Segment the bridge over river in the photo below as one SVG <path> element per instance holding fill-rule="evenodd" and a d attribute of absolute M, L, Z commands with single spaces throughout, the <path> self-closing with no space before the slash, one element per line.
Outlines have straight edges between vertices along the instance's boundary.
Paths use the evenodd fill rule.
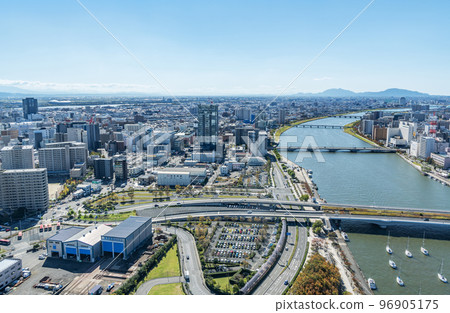
<path fill-rule="evenodd" d="M 305 151 L 312 152 L 316 151 L 329 152 L 351 152 L 353 153 L 358 152 L 381 153 L 395 153 L 398 151 L 395 149 L 391 149 L 389 148 L 372 146 L 370 147 L 336 147 L 320 146 L 314 147 L 310 146 L 306 147 L 296 146 L 290 146 L 286 147 L 282 147 L 276 148 L 280 151 L 285 151 L 289 152 L 298 151 Z"/>

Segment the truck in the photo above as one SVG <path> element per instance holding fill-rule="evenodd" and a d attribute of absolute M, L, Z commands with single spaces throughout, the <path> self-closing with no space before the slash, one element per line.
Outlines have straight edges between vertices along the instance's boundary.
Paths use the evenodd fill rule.
<path fill-rule="evenodd" d="M 184 277 L 187 283 L 188 282 L 190 281 L 189 276 L 189 271 L 186 270 L 184 274 Z"/>
<path fill-rule="evenodd" d="M 89 292 L 88 294 L 91 295 L 100 295 L 102 293 L 103 289 L 104 288 L 100 285 L 95 285 Z"/>

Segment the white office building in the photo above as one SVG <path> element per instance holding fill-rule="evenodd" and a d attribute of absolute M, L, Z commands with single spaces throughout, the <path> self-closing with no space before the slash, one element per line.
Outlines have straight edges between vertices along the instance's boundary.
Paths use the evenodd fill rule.
<path fill-rule="evenodd" d="M 48 174 L 53 174 L 68 175 L 75 164 L 80 163 L 87 163 L 88 159 L 88 151 L 85 143 L 69 142 L 63 142 L 61 143 L 47 144 L 46 147 L 39 150 L 39 168 L 47 168 Z"/>
<path fill-rule="evenodd" d="M 30 169 L 10 170 L 0 171 L 0 215 L 4 215 L 9 216 L 17 210 L 24 210 L 24 214 L 31 215 L 41 213 L 47 210 L 49 205 L 49 198 L 47 172 L 46 168 L 38 168 L 36 169 Z"/>
<path fill-rule="evenodd" d="M 427 137 L 421 136 L 419 142 L 419 151 L 418 156 L 424 159 L 430 157 L 431 153 L 433 153 L 435 149 L 435 139 L 432 137 Z"/>
<path fill-rule="evenodd" d="M 0 150 L 0 157 L 2 161 L 2 169 L 6 170 L 17 169 L 30 169 L 34 168 L 34 149 L 32 145 L 17 145 L 15 146 L 9 146 L 5 147 Z"/>

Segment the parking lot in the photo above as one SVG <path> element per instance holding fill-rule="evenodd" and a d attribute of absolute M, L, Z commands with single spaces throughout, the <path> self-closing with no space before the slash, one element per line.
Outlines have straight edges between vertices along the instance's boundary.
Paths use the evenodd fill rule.
<path fill-rule="evenodd" d="M 259 223 L 225 222 L 221 222 L 205 254 L 207 263 L 216 263 L 232 265 L 240 265 L 244 260 L 248 263 L 250 267 L 256 267 L 260 262 L 263 254 L 274 240 L 271 238 L 276 230 L 275 224 Z"/>

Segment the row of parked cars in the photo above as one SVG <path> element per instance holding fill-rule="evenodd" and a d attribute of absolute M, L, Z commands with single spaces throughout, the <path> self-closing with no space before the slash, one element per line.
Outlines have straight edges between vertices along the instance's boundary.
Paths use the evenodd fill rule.
<path fill-rule="evenodd" d="M 220 235 L 219 238 L 219 240 L 226 241 L 238 241 L 243 242 L 241 241 L 255 242 L 255 241 L 257 238 L 257 236 L 253 236 L 235 235 Z"/>
<path fill-rule="evenodd" d="M 244 250 L 256 250 L 256 244 L 254 243 L 240 243 L 222 242 L 217 242 L 215 248 L 235 249 Z"/>

